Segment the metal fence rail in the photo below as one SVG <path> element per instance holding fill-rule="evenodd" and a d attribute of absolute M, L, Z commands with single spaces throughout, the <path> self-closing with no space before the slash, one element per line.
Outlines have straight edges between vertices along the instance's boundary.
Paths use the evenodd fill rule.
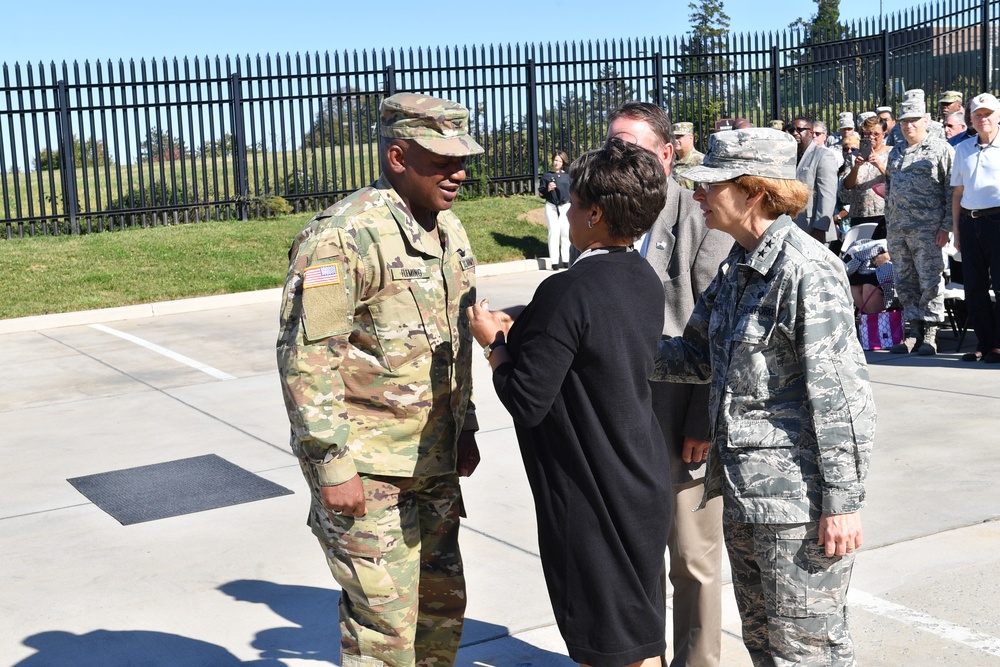
<path fill-rule="evenodd" d="M 731 34 L 710 42 L 687 37 L 592 43 L 465 47 L 443 49 L 76 64 L 3 65 L 0 94 L 0 190 L 4 203 L 0 223 L 4 237 L 91 232 L 318 209 L 377 177 L 377 108 L 383 96 L 408 89 L 458 100 L 472 110 L 472 131 L 487 153 L 468 164 L 467 195 L 534 192 L 536 176 L 555 150 L 565 150 L 573 157 L 603 141 L 608 111 L 631 99 L 662 104 L 676 120 L 692 121 L 703 143 L 717 117 L 743 117 L 758 125 L 799 114 L 831 122 L 841 110 L 862 111 L 883 104 L 897 104 L 906 88 L 924 88 L 931 103 L 947 88 L 970 94 L 994 89 L 1000 0 L 941 0 L 885 18 L 854 21 L 832 34 L 816 35 L 799 29 L 763 34 Z"/>

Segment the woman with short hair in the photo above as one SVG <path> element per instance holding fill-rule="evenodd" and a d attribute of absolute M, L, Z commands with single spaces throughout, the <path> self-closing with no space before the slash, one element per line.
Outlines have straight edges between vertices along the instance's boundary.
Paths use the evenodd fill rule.
<path fill-rule="evenodd" d="M 855 552 L 863 542 L 861 517 L 876 417 L 866 363 L 856 334 L 851 296 L 843 262 L 795 225 L 791 217 L 804 207 L 809 191 L 795 179 L 796 141 L 782 132 L 760 128 L 714 134 L 703 164 L 688 173 L 701 186 L 695 191 L 708 227 L 728 232 L 737 242 L 712 283 L 701 296 L 682 336 L 661 341 L 653 380 L 711 383 L 712 445 L 708 455 L 705 498 L 723 496 L 723 525 L 745 644 L 755 665 L 855 665 L 846 614 L 846 595 Z"/>
<path fill-rule="evenodd" d="M 584 154 L 571 167 L 570 239 L 581 254 L 571 268 L 545 280 L 513 324 L 479 304 L 468 309 L 473 336 L 486 348 L 497 395 L 512 417 L 535 504 L 541 564 L 558 626 L 574 661 L 597 667 L 658 666 L 665 649 L 665 605 L 661 578 L 671 514 L 669 455 L 653 410 L 649 380 L 664 318 L 664 291 L 656 272 L 632 246 L 634 239 L 649 230 L 665 204 L 666 173 L 653 153 L 613 137 L 601 148 Z"/>
<path fill-rule="evenodd" d="M 850 169 L 843 181 L 842 199 L 850 205 L 851 226 L 868 223 L 877 223 L 872 238 L 877 240 L 886 238 L 885 204 L 885 176 L 887 161 L 891 148 L 883 143 L 889 131 L 885 120 L 877 116 L 868 118 L 862 123 L 861 130 L 862 136 L 870 142 L 871 152 L 866 157 L 860 153 L 854 156 Z"/>

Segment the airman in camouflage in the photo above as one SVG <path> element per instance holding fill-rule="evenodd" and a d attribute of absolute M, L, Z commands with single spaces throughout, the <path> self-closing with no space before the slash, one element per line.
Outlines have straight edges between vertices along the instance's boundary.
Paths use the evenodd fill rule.
<path fill-rule="evenodd" d="M 692 122 L 680 122 L 673 124 L 672 128 L 675 136 L 674 145 L 677 158 L 673 165 L 671 175 L 681 187 L 692 190 L 697 186 L 694 182 L 683 177 L 684 173 L 693 167 L 701 165 L 705 155 L 694 147 L 694 128 Z"/>
<path fill-rule="evenodd" d="M 865 358 L 856 335 L 849 285 L 842 262 L 796 226 L 789 216 L 797 204 L 792 196 L 779 216 L 762 203 L 780 200 L 743 191 L 732 196 L 727 190 L 741 187 L 739 176 L 763 176 L 765 187 L 781 193 L 781 182 L 795 179 L 796 142 L 789 136 L 767 128 L 714 134 L 704 164 L 688 173 L 693 180 L 712 184 L 711 194 L 702 186 L 695 193 L 710 226 L 728 230 L 738 241 L 696 306 L 682 336 L 661 341 L 653 379 L 711 384 L 712 445 L 708 457 L 705 498 L 724 497 L 724 529 L 743 626 L 743 639 L 755 665 L 855 665 L 854 652 L 847 622 L 846 597 L 855 551 L 862 541 L 859 511 L 865 504 L 865 487 L 874 435 L 875 410 Z"/>
<path fill-rule="evenodd" d="M 951 171 L 954 160 L 954 148 L 945 141 L 931 136 L 928 129 L 929 118 L 923 102 L 914 98 L 902 104 L 899 119 L 905 141 L 893 147 L 887 159 L 886 172 L 886 202 L 885 209 L 888 250 L 893 262 L 897 295 L 903 306 L 904 318 L 910 322 L 909 333 L 904 341 L 889 349 L 894 353 L 916 352 L 922 355 L 936 355 L 936 335 L 939 324 L 944 321 L 943 278 L 944 262 L 942 248 L 947 244 L 951 227 Z"/>
<path fill-rule="evenodd" d="M 461 636 L 466 594 L 457 537 L 461 502 L 458 476 L 470 474 L 479 460 L 474 435 L 477 425 L 471 398 L 471 335 L 465 308 L 475 302 L 475 259 L 463 226 L 450 209 L 465 174 L 465 158 L 484 151 L 468 134 L 468 110 L 453 102 L 404 92 L 383 100 L 380 121 L 382 175 L 376 183 L 356 192 L 316 216 L 294 240 L 282 302 L 277 357 L 284 398 L 291 425 L 291 442 L 313 496 L 308 522 L 326 554 L 331 571 L 341 587 L 342 666 L 453 665 Z"/>

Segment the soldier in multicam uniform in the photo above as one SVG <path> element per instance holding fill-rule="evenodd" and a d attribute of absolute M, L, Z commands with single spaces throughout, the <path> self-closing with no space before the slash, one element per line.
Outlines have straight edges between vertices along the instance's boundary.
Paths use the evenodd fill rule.
<path fill-rule="evenodd" d="M 330 568 L 342 591 L 339 604 L 343 666 L 453 665 L 461 636 L 465 603 L 465 584 L 457 539 L 461 502 L 459 475 L 471 474 L 479 460 L 474 434 L 478 426 L 470 399 L 472 338 L 465 310 L 475 299 L 475 260 L 464 228 L 450 209 L 465 175 L 465 158 L 484 151 L 468 134 L 468 110 L 452 101 L 403 92 L 385 99 L 380 107 L 382 178 L 318 214 L 294 240 L 282 303 L 277 359 L 285 402 L 291 424 L 291 444 L 311 490 L 312 503 L 308 522 L 324 549 Z"/>
<path fill-rule="evenodd" d="M 693 167 L 702 164 L 704 155 L 693 146 L 695 140 L 693 123 L 689 122 L 673 123 L 672 128 L 675 136 L 674 143 L 676 158 L 672 170 L 672 174 L 675 181 L 684 188 L 691 190 L 695 189 L 695 182 L 683 177 L 684 173 Z"/>
<path fill-rule="evenodd" d="M 701 184 L 695 193 L 710 228 L 727 231 L 738 242 L 697 304 L 682 336 L 661 341 L 653 380 L 711 382 L 712 438 L 704 498 L 724 497 L 723 524 L 745 644 L 755 665 L 856 665 L 847 619 L 846 596 L 856 551 L 863 539 L 860 515 L 874 434 L 875 412 L 865 359 L 856 335 L 849 286 L 842 261 L 799 229 L 789 216 L 802 208 L 809 193 L 795 180 L 796 142 L 786 134 L 763 128 L 714 134 L 703 166 L 690 170 L 689 176 Z"/>
<path fill-rule="evenodd" d="M 944 321 L 943 279 L 944 262 L 942 249 L 948 242 L 951 229 L 951 171 L 954 160 L 954 149 L 946 141 L 930 136 L 928 128 L 929 119 L 922 101 L 912 97 L 902 103 L 899 121 L 905 141 L 893 147 L 887 160 L 885 214 L 889 254 L 893 259 L 897 295 L 903 306 L 904 317 L 909 323 L 909 332 L 904 341 L 890 348 L 891 353 L 917 352 L 922 355 L 936 355 L 936 336 L 939 324 Z"/>

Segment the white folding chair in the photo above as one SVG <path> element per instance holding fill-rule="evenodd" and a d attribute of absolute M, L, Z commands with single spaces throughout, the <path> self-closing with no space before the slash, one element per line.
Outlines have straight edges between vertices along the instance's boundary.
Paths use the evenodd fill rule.
<path fill-rule="evenodd" d="M 863 224 L 853 225 L 845 232 L 842 242 L 841 249 L 841 254 L 847 251 L 851 244 L 861 240 L 867 240 L 871 239 L 877 226 L 877 223 L 861 223 Z"/>

